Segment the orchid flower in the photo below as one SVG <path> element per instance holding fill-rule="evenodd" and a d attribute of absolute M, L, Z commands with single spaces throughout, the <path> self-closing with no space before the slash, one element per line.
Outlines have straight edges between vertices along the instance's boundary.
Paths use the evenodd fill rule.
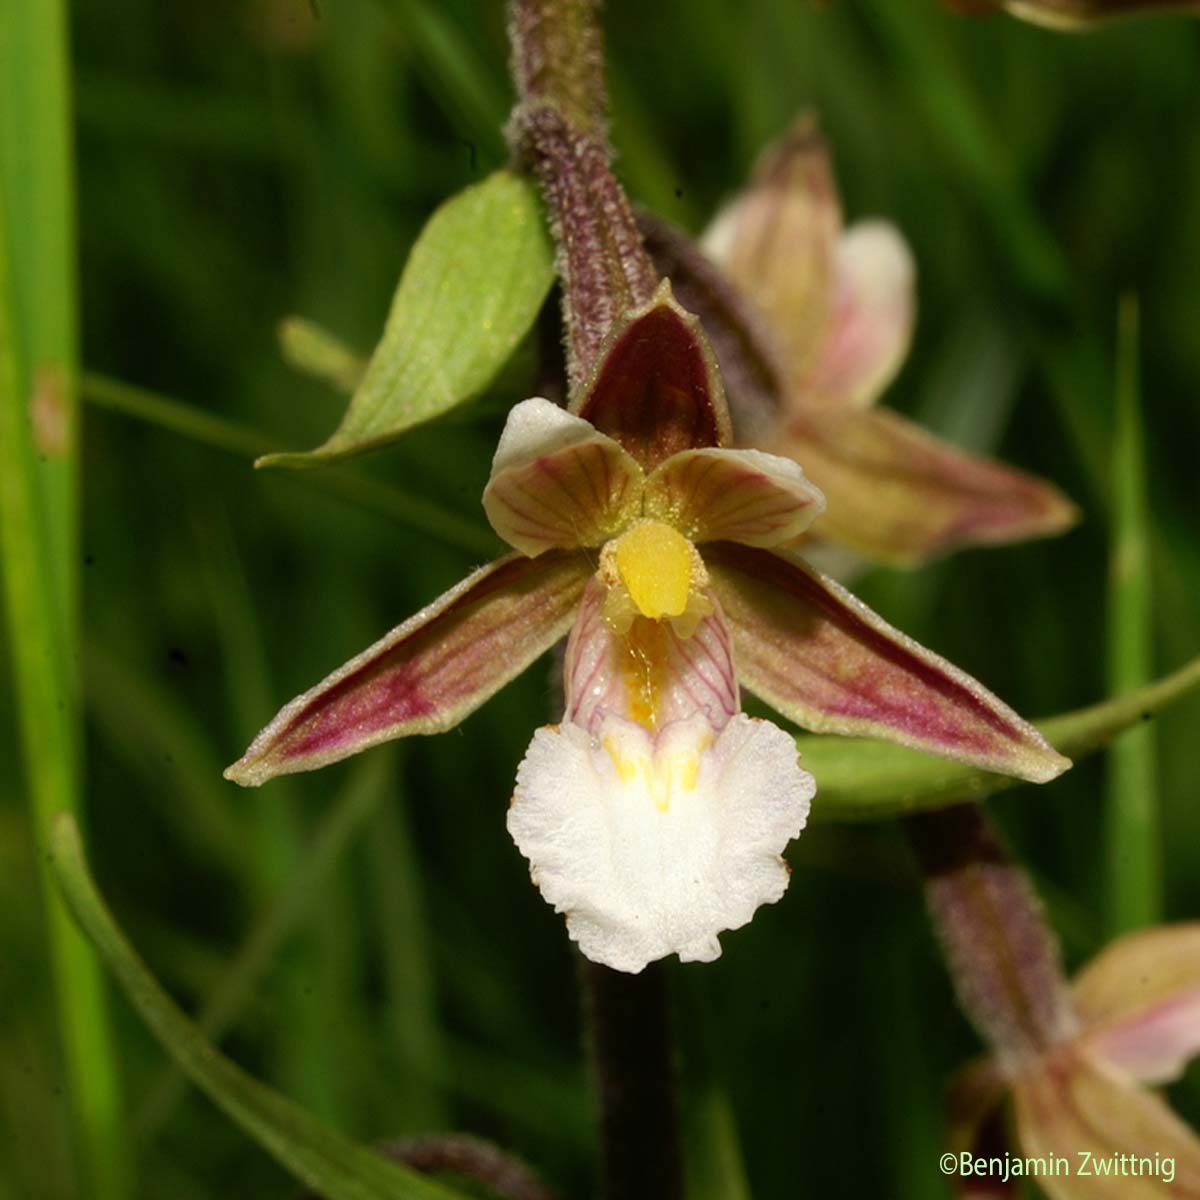
<path fill-rule="evenodd" d="M 1046 781 L 1070 765 L 1030 726 L 967 675 L 893 629 L 837 584 L 819 575 L 787 550 L 823 509 L 824 499 L 793 460 L 730 447 L 730 419 L 713 357 L 695 318 L 678 307 L 665 283 L 651 300 L 620 321 L 567 411 L 536 397 L 513 408 L 500 440 L 483 500 L 488 519 L 513 552 L 482 568 L 283 709 L 226 775 L 242 785 L 325 765 L 392 738 L 447 731 L 569 632 L 564 662 L 565 713 L 560 724 L 537 730 L 518 772 L 507 825 L 545 898 L 565 915 L 569 934 L 592 960 L 632 973 L 673 952 L 684 960 L 711 960 L 721 953 L 717 934 L 743 926 L 760 905 L 779 900 L 788 882 L 782 851 L 804 826 L 815 787 L 788 732 L 740 711 L 739 679 L 786 717 L 811 730 L 881 736 L 1031 780 Z"/>
<path fill-rule="evenodd" d="M 1062 532 L 1077 521 L 1077 509 L 1054 486 L 1001 463 L 964 452 L 889 410 L 871 407 L 899 371 L 910 345 L 915 313 L 913 258 L 901 234 L 888 222 L 867 219 L 843 229 L 840 204 L 825 144 L 811 118 L 801 118 L 759 161 L 749 185 L 719 215 L 704 238 L 704 247 L 749 303 L 773 347 L 782 393 L 782 406 L 765 428 L 747 431 L 756 446 L 797 460 L 828 498 L 828 509 L 813 526 L 813 536 L 846 546 L 867 559 L 909 566 L 964 545 L 1003 543 Z"/>
<path fill-rule="evenodd" d="M 1111 22 L 1160 14 L 1195 14 L 1200 11 L 1200 5 L 1194 0 L 947 0 L 950 6 L 969 13 L 984 13 L 1003 10 L 1020 19 L 1051 29 L 1066 31 L 1084 31 Z"/>
<path fill-rule="evenodd" d="M 1150 1088 L 1177 1080 L 1200 1049 L 1200 923 L 1153 928 L 1123 937 L 1109 946 L 1075 978 L 1056 1038 L 1048 1045 L 977 1062 L 963 1071 L 952 1094 L 952 1146 L 960 1195 L 1016 1195 L 1014 1163 L 1012 1155 L 996 1156 L 983 1139 L 1006 1091 L 1011 1094 L 1019 1158 L 1036 1160 L 1036 1183 L 1055 1200 L 1147 1200 L 1200 1196 L 1200 1140 Z"/>

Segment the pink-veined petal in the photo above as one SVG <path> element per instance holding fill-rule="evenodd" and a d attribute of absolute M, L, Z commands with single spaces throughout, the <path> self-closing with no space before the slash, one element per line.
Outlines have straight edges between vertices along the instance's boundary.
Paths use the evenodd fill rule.
<path fill-rule="evenodd" d="M 866 407 L 873 403 L 897 374 L 909 350 L 915 316 L 915 264 L 904 238 L 890 223 L 874 220 L 854 224 L 841 237 L 835 250 L 833 311 L 810 371 L 799 382 L 791 403 L 804 412 L 813 406 Z"/>
<path fill-rule="evenodd" d="M 1172 1197 L 1200 1197 L 1200 1141 L 1161 1098 L 1070 1044 L 1041 1060 L 1016 1079 L 1013 1092 L 1018 1143 L 1023 1157 L 1044 1159 L 1058 1170 L 1039 1174 L 1035 1182 L 1053 1200 L 1168 1200 Z"/>
<path fill-rule="evenodd" d="M 787 717 L 812 731 L 878 737 L 1031 781 L 1044 782 L 1057 776 L 1070 765 L 1037 731 L 974 679 L 895 629 L 839 585 L 813 571 L 794 556 L 726 543 L 706 546 L 704 558 L 733 635 L 735 660 L 741 682 Z"/>
<path fill-rule="evenodd" d="M 507 543 L 532 557 L 554 547 L 567 548 L 599 545 L 615 534 L 640 507 L 643 473 L 637 463 L 612 439 L 598 432 L 593 426 L 544 399 L 534 398 L 516 405 L 509 416 L 494 459 L 491 477 L 483 496 L 483 506 L 493 528 Z"/>
<path fill-rule="evenodd" d="M 670 622 L 636 618 L 626 634 L 615 634 L 603 620 L 604 586 L 595 578 L 587 586 L 577 619 L 570 633 L 564 661 L 566 719 L 594 734 L 607 716 L 614 715 L 655 728 L 702 713 L 710 727 L 718 732 L 739 709 L 739 695 L 734 671 L 730 635 L 716 602 L 713 613 L 701 620 L 689 638 L 681 639 Z"/>
<path fill-rule="evenodd" d="M 668 522 L 695 543 L 717 540 L 729 540 L 757 546 L 784 545 L 795 540 L 825 508 L 824 498 L 794 460 L 753 450 L 712 449 L 687 450 L 668 459 L 647 479 L 644 503 L 646 516 Z"/>
<path fill-rule="evenodd" d="M 1084 1037 L 1090 1052 L 1144 1083 L 1159 1084 L 1179 1079 L 1188 1062 L 1200 1052 L 1200 921 L 1154 928 L 1127 935 L 1112 943 L 1075 978 L 1072 988 L 1075 1006 L 1085 1029 Z"/>
<path fill-rule="evenodd" d="M 291 701 L 258 736 L 242 758 L 225 772 L 227 779 L 254 787 L 274 776 L 318 768 L 395 737 L 441 732 L 454 726 L 533 662 L 566 632 L 593 567 L 583 555 L 555 551 L 533 560 L 516 553 L 483 567 L 304 694 Z"/>
<path fill-rule="evenodd" d="M 729 414 L 713 352 L 696 318 L 677 304 L 666 281 L 648 304 L 630 313 L 614 330 L 593 375 L 572 402 L 571 410 L 620 443 L 647 471 L 679 451 L 700 447 L 727 445 L 731 439 Z"/>
<path fill-rule="evenodd" d="M 814 535 L 850 547 L 875 561 L 912 566 L 963 546 L 1001 544 L 1061 533 L 1078 521 L 1078 510 L 1054 485 L 996 461 L 963 452 L 887 409 L 795 416 L 768 448 L 796 459 L 827 498 L 827 509 L 813 526 Z"/>
<path fill-rule="evenodd" d="M 705 249 L 756 307 L 773 332 L 789 380 L 804 380 L 816 362 L 826 339 L 834 295 L 835 250 L 841 225 L 841 211 L 826 144 L 813 117 L 807 114 L 798 118 L 784 135 L 764 151 L 746 188 L 720 213 L 703 240 Z"/>

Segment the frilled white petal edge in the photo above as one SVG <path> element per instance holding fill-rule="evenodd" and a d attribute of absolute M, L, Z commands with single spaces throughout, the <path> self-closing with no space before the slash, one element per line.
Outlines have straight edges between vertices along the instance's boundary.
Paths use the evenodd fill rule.
<path fill-rule="evenodd" d="M 537 731 L 520 767 L 507 826 L 545 899 L 566 916 L 568 933 L 589 959 L 632 974 L 674 952 L 684 961 L 710 961 L 721 955 L 718 933 L 745 925 L 760 905 L 777 901 L 787 888 L 788 868 L 779 855 L 804 827 L 815 788 L 813 777 L 799 767 L 794 739 L 771 723 L 737 714 L 716 738 L 703 715 L 672 723 L 656 734 L 620 717 L 606 719 L 595 737 L 570 723 Z"/>

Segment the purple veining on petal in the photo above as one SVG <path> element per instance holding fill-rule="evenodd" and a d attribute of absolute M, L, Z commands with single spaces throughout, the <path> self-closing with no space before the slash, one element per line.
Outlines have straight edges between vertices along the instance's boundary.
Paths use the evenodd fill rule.
<path fill-rule="evenodd" d="M 535 560 L 515 553 L 481 569 L 282 710 L 226 775 L 237 782 L 257 785 L 273 775 L 318 767 L 394 737 L 439 732 L 451 727 L 521 671 L 564 633 L 592 568 L 583 555 L 553 551 Z"/>
<path fill-rule="evenodd" d="M 963 545 L 997 544 L 1062 533 L 1078 520 L 1078 511 L 1054 485 L 1005 464 L 965 452 L 886 409 L 795 416 L 767 447 L 798 460 L 829 499 L 829 507 L 812 528 L 815 535 L 851 546 L 875 560 L 909 565 L 945 554 Z"/>
<path fill-rule="evenodd" d="M 646 481 L 646 514 L 671 522 L 694 542 L 729 540 L 760 546 L 780 545 L 795 541 L 824 509 L 824 498 L 795 461 L 757 451 L 704 448 L 679 453 L 662 464 Z"/>
<path fill-rule="evenodd" d="M 728 543 L 717 543 L 705 549 L 705 558 L 734 636 L 739 676 L 746 685 L 801 726 L 817 731 L 882 737 L 1034 781 L 1052 779 L 1069 765 L 1036 730 L 972 678 L 890 626 L 838 584 L 815 573 L 795 557 Z"/>
<path fill-rule="evenodd" d="M 552 547 L 594 546 L 600 544 L 618 527 L 641 486 L 641 473 L 635 462 L 610 439 L 596 436 L 505 467 L 496 473 L 488 484 L 483 501 L 489 520 L 498 533 L 516 548 L 532 556 Z"/>
<path fill-rule="evenodd" d="M 656 728 L 701 712 L 716 731 L 722 729 L 739 707 L 729 634 L 714 598 L 714 613 L 702 620 L 689 638 L 682 640 L 669 623 L 637 618 L 627 634 L 615 634 L 603 619 L 604 584 L 593 578 L 586 590 L 580 611 L 569 638 L 564 663 L 564 677 L 567 702 L 566 719 L 594 734 L 607 715 L 615 715 Z"/>

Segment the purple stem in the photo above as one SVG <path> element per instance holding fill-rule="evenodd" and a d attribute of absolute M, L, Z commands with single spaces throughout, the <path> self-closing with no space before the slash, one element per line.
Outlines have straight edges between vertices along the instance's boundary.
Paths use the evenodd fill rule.
<path fill-rule="evenodd" d="M 1006 1071 L 1071 1034 L 1074 1023 L 1057 941 L 1026 872 L 1010 857 L 982 805 L 967 804 L 908 818 L 904 824 L 922 871 L 928 910 L 961 1006 Z"/>
<path fill-rule="evenodd" d="M 683 1190 L 669 997 L 664 964 L 652 964 L 639 975 L 624 974 L 581 959 L 595 1082 L 601 1105 L 605 1200 L 682 1200 Z"/>

